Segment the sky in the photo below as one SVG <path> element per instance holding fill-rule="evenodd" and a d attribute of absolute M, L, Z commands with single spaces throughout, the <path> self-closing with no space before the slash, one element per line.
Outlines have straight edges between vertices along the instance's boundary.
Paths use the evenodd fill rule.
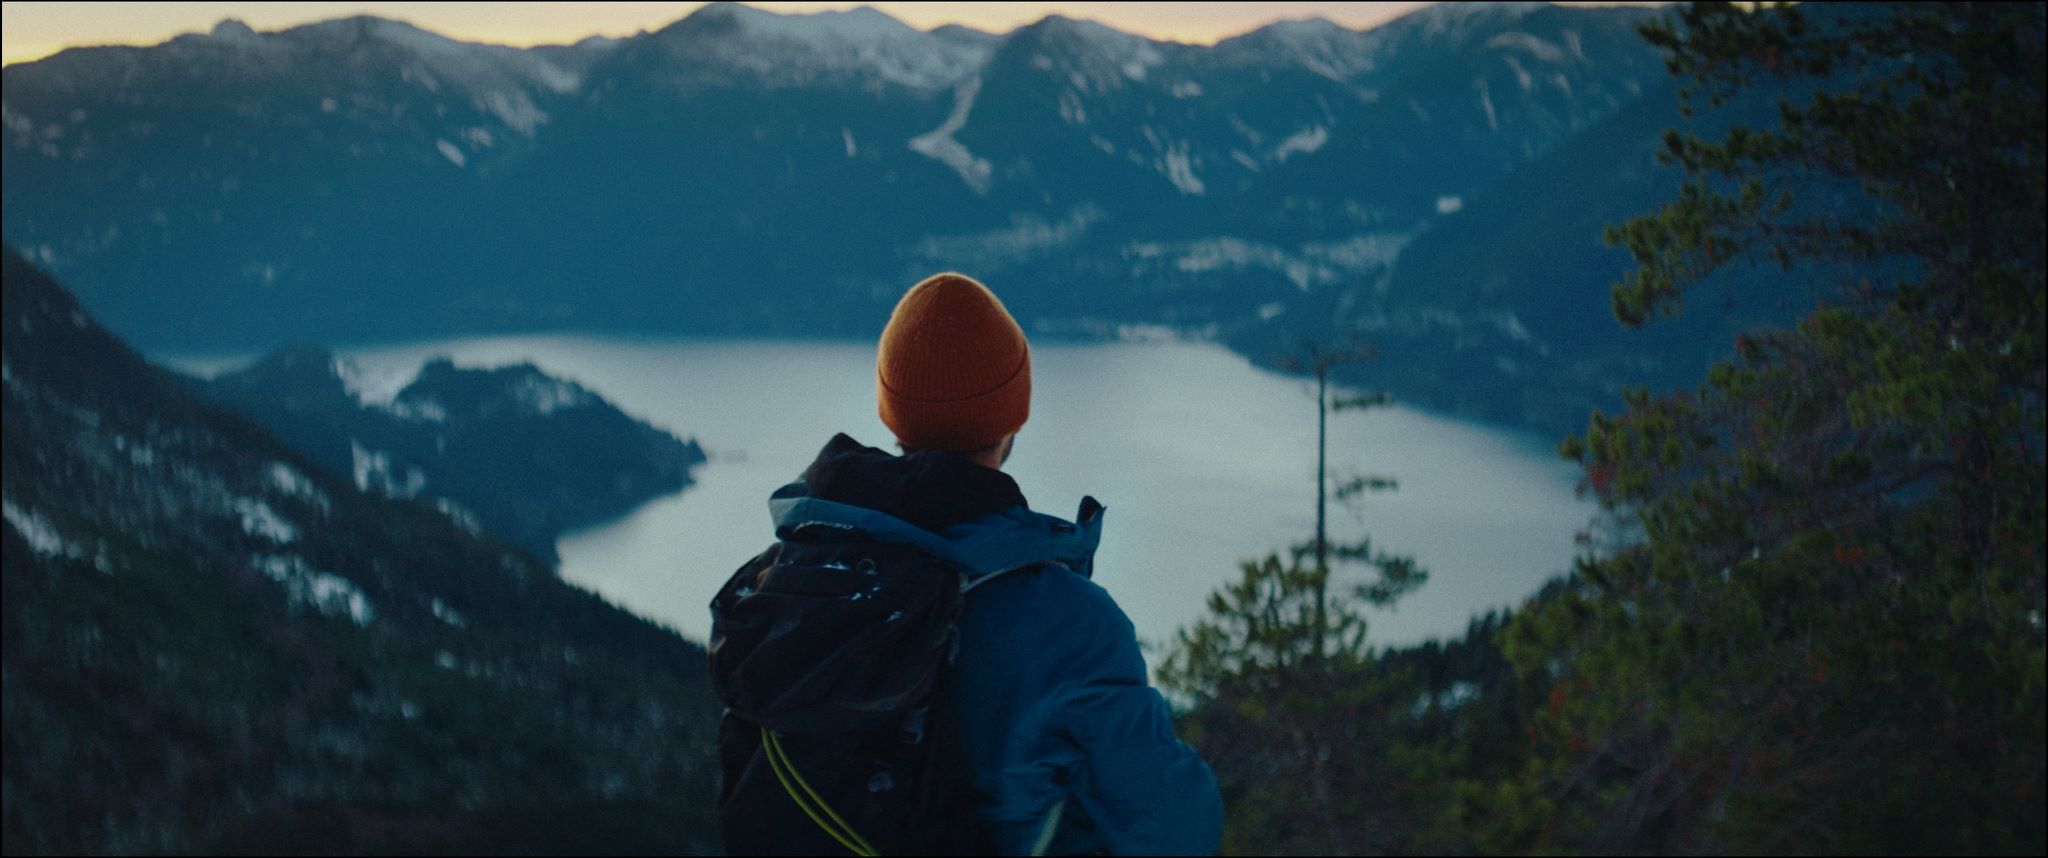
<path fill-rule="evenodd" d="M 573 42 L 591 35 L 619 37 L 666 26 L 704 4 L 691 2 L 0 2 L 0 53 L 7 64 L 38 59 L 68 47 L 107 44 L 151 45 L 186 32 L 206 32 L 222 18 L 235 17 L 261 32 L 362 13 L 398 19 L 455 39 L 522 46 Z M 922 30 L 953 22 L 1000 33 L 1054 14 L 1095 20 L 1113 27 L 1157 39 L 1207 44 L 1278 20 L 1323 17 L 1356 30 L 1368 28 L 1428 3 L 1410 2 L 1000 2 L 978 3 L 887 2 L 756 2 L 748 4 L 780 13 L 803 13 L 870 5 Z"/>

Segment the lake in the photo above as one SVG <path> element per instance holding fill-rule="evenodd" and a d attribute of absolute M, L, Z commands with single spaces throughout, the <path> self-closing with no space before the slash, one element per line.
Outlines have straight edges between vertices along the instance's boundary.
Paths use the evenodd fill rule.
<path fill-rule="evenodd" d="M 1034 509 L 1070 518 L 1083 494 L 1093 494 L 1108 507 L 1094 577 L 1127 611 L 1156 664 L 1175 631 L 1202 615 L 1209 592 L 1237 576 L 1240 562 L 1310 538 L 1314 527 L 1315 409 L 1310 383 L 1262 370 L 1218 345 L 1179 341 L 1033 345 L 1033 410 L 1007 466 Z M 652 340 L 604 336 L 532 335 L 462 339 L 335 349 L 357 365 L 366 396 L 389 398 L 432 355 L 449 355 L 460 366 L 495 366 L 526 361 L 594 390 L 625 411 L 702 444 L 711 458 L 685 492 L 652 501 L 620 520 L 566 535 L 559 544 L 562 577 L 701 642 L 709 632 L 708 602 L 724 579 L 772 540 L 766 500 L 772 489 L 795 478 L 835 431 L 893 451 L 893 440 L 876 415 L 871 342 Z M 1371 612 L 1370 641 L 1393 646 L 1460 634 L 1473 614 L 1517 604 L 1568 566 L 1593 507 L 1575 496 L 1576 469 L 1551 452 L 1556 440 L 1398 407 L 1334 414 L 1329 424 L 1332 474 L 1383 474 L 1399 480 L 1399 491 L 1371 496 L 1353 508 L 1332 502 L 1328 519 L 1333 542 L 1370 534 L 1379 549 L 1413 556 L 1432 574 L 1429 582 L 1389 610 Z M 250 357 L 165 355 L 158 362 L 202 375 L 248 363 Z M 1339 568 L 1337 585 L 1366 572 Z"/>

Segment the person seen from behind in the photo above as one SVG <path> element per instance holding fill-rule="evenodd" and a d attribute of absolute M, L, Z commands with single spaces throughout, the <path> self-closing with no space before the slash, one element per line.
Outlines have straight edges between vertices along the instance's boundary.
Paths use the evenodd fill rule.
<path fill-rule="evenodd" d="M 1021 328 L 987 286 L 961 274 L 941 273 L 916 284 L 900 299 L 881 337 L 876 361 L 879 415 L 903 451 L 900 456 L 836 434 L 795 482 L 776 490 L 770 500 L 777 543 L 739 569 L 713 602 L 712 675 L 727 710 L 721 725 L 720 831 L 727 851 L 761 853 L 1214 854 L 1221 838 L 1222 804 L 1216 780 L 1201 756 L 1176 737 L 1165 699 L 1151 686 L 1131 621 L 1091 576 L 1105 508 L 1085 497 L 1073 521 L 1033 511 L 1004 466 L 1031 409 L 1031 351 Z"/>

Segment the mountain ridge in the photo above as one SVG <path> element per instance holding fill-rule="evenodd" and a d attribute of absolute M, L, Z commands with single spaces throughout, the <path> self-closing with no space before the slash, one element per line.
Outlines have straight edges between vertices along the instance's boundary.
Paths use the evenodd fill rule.
<path fill-rule="evenodd" d="M 85 57 L 6 69 L 5 236 L 64 277 L 110 326 L 149 348 L 264 350 L 288 340 L 363 341 L 568 329 L 671 335 L 872 337 L 903 287 L 938 269 L 970 270 L 994 286 L 1033 333 L 1092 336 L 1143 323 L 1231 343 L 1276 313 L 1308 318 L 1334 289 L 1387 313 L 1380 284 L 1407 243 L 1498 183 L 1656 87 L 1662 63 L 1632 30 L 1654 10 L 1485 5 L 1429 8 L 1365 31 L 1286 21 L 1210 46 L 1161 42 L 1054 15 L 1002 35 L 917 31 L 874 11 L 785 17 L 742 6 L 710 6 L 657 31 L 579 49 L 554 45 L 514 63 L 496 49 L 417 35 L 416 29 L 357 17 L 255 38 L 324 47 L 320 72 L 261 84 L 193 80 L 193 70 L 121 93 L 53 79 Z M 1455 384 L 1396 391 L 1423 404 L 1459 405 Z M 1329 326 L 1313 335 L 1340 339 L 1360 332 Z"/>
<path fill-rule="evenodd" d="M 701 447 L 626 415 L 599 394 L 576 383 L 548 375 L 530 363 L 491 369 L 458 368 L 445 357 L 429 360 L 387 399 L 371 397 L 348 383 L 361 372 L 323 347 L 297 343 L 262 357 L 247 367 L 188 382 L 196 394 L 257 420 L 333 474 L 348 477 L 358 490 L 427 501 L 469 527 L 486 529 L 551 564 L 557 562 L 556 542 L 564 531 L 617 518 L 650 499 L 686 489 L 705 456 Z"/>

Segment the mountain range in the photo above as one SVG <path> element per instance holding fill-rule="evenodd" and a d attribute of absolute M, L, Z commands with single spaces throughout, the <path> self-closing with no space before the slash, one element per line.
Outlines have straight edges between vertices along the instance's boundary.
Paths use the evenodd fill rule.
<path fill-rule="evenodd" d="M 295 339 L 335 342 L 560 329 L 678 335 L 873 336 L 905 286 L 936 270 L 964 270 L 990 283 L 1035 336 L 1107 337 L 1141 324 L 1224 341 L 1265 365 L 1302 341 L 1379 340 L 1403 359 L 1351 370 L 1349 380 L 1449 411 L 1552 429 L 1582 429 L 1585 404 L 1609 403 L 1623 384 L 1684 380 L 1727 345 L 1719 318 L 1698 322 L 1699 335 L 1617 341 L 1605 294 L 1627 255 L 1598 246 L 1597 225 L 1644 212 L 1663 189 L 1676 184 L 1652 160 L 1662 119 L 1678 120 L 1662 58 L 1634 32 L 1656 9 L 1443 2 L 1362 32 L 1321 20 L 1284 21 L 1208 46 L 1156 41 L 1057 14 L 1001 35 L 955 26 L 920 32 L 872 8 L 794 16 L 714 2 L 655 32 L 526 49 L 457 42 L 397 21 L 357 16 L 260 34 L 234 21 L 147 48 L 79 48 L 4 70 L 4 237 L 75 287 L 84 305 L 143 348 L 265 349 Z M 1504 231 L 1538 253 L 1496 254 L 1490 246 Z M 1534 295 L 1493 288 L 1505 278 L 1546 284 Z M 1466 227 L 1487 211 L 1507 221 L 1483 232 Z"/>

